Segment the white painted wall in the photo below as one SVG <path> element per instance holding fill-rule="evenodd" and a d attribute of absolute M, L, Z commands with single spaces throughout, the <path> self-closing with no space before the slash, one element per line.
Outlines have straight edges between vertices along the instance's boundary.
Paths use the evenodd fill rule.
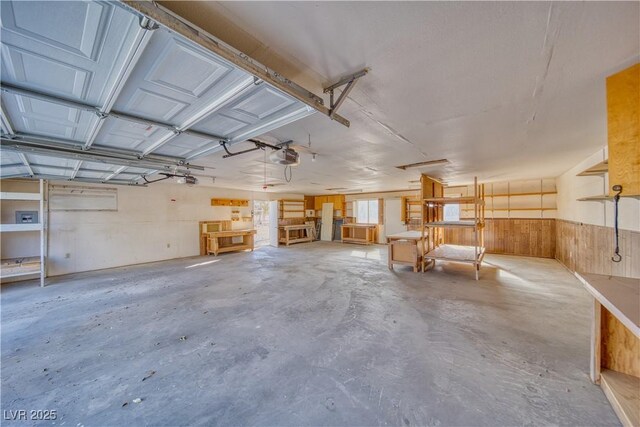
<path fill-rule="evenodd" d="M 242 191 L 200 186 L 188 186 L 166 183 L 157 183 L 146 188 L 118 186 L 118 210 L 114 212 L 88 211 L 50 211 L 49 216 L 49 248 L 48 267 L 50 276 L 198 255 L 199 251 L 198 236 L 198 221 L 209 220 L 231 220 L 231 207 L 210 207 L 210 198 L 231 198 L 269 200 L 281 198 L 303 199 L 303 195 Z M 18 256 L 24 249 L 24 242 L 5 240 L 3 235 L 2 257 L 7 258 Z M 250 228 L 251 223 L 233 222 L 233 228 Z M 55 185 L 69 185 L 69 182 L 50 182 Z M 3 215 L 10 215 L 3 206 Z"/>
<path fill-rule="evenodd" d="M 584 177 L 575 176 L 580 172 L 598 163 L 607 158 L 607 151 L 605 147 L 582 161 L 556 179 L 557 195 L 557 205 L 558 209 L 557 218 L 572 221 L 602 226 L 613 227 L 614 223 L 614 203 L 610 201 L 588 201 L 577 201 L 578 198 L 595 195 L 608 193 L 608 183 L 607 174 L 603 177 L 598 176 Z M 619 228 L 628 230 L 640 231 L 640 198 L 622 198 L 619 203 Z"/>

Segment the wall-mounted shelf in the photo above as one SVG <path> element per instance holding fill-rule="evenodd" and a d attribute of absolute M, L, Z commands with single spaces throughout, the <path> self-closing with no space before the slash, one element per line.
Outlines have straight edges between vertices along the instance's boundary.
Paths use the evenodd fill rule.
<path fill-rule="evenodd" d="M 593 195 L 595 196 L 590 196 L 579 198 L 578 197 L 577 201 L 600 201 L 613 200 L 613 197 L 606 195 Z"/>
<path fill-rule="evenodd" d="M 604 160 L 604 161 L 592 166 L 577 174 L 577 176 L 602 176 L 608 172 L 608 160 Z"/>
<path fill-rule="evenodd" d="M 577 176 L 601 176 L 603 179 L 608 172 L 608 160 L 604 160 L 592 166 L 577 174 Z M 603 195 L 596 195 L 583 197 L 576 200 L 578 201 L 600 201 L 613 200 L 613 198 L 608 195 L 601 194 Z"/>
<path fill-rule="evenodd" d="M 553 195 L 557 194 L 557 191 L 543 191 L 539 192 L 533 192 L 513 193 L 509 193 L 495 194 L 485 195 L 485 198 L 502 197 L 524 196 L 536 196 L 549 195 Z"/>
<path fill-rule="evenodd" d="M 211 206 L 223 206 L 244 207 L 249 207 L 249 200 L 233 199 L 220 199 L 214 198 L 212 199 L 211 200 Z"/>
<path fill-rule="evenodd" d="M 557 208 L 546 207 L 542 208 L 534 207 L 525 207 L 519 208 L 515 207 L 512 207 L 508 208 L 485 208 L 486 211 L 548 211 L 557 210 Z M 462 209 L 462 211 L 472 211 L 475 209 L 464 208 L 466 209 Z"/>

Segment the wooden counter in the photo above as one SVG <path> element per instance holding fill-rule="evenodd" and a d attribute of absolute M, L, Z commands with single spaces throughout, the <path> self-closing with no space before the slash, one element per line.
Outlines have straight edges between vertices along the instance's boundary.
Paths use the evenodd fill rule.
<path fill-rule="evenodd" d="M 376 242 L 377 234 L 377 225 L 373 224 L 343 224 L 341 227 L 341 242 L 344 243 L 372 244 Z"/>
<path fill-rule="evenodd" d="M 594 298 L 594 306 L 592 322 L 590 377 L 593 382 L 600 385 L 624 426 L 640 426 L 640 279 L 625 278 L 612 276 L 582 273 L 576 273 L 576 277 L 582 282 L 587 290 Z"/>
<path fill-rule="evenodd" d="M 287 247 L 291 244 L 313 241 L 313 232 L 314 226 L 310 224 L 298 224 L 296 225 L 291 225 L 279 226 L 279 242 L 285 244 Z"/>
<path fill-rule="evenodd" d="M 254 251 L 254 235 L 256 234 L 256 230 L 252 229 L 245 229 L 243 230 L 235 230 L 211 232 L 207 233 L 207 254 L 213 253 L 216 257 L 219 253 L 226 252 L 248 250 Z M 232 239 L 242 237 L 242 242 L 234 242 Z"/>

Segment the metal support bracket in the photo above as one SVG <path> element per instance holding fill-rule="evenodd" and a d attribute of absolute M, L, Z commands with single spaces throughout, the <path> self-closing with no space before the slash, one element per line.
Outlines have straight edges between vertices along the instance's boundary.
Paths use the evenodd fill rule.
<path fill-rule="evenodd" d="M 270 148 L 273 150 L 278 150 L 282 148 L 281 146 L 277 146 L 273 145 L 254 139 L 249 139 L 248 142 L 254 143 L 256 147 L 234 153 L 230 152 L 227 146 L 228 141 L 221 141 L 220 144 L 223 148 L 227 154 L 223 155 L 223 158 L 227 158 L 259 150 L 263 150 L 266 148 Z"/>
<path fill-rule="evenodd" d="M 333 119 L 333 117 L 338 109 L 346 99 L 351 90 L 353 89 L 358 79 L 364 76 L 368 73 L 369 69 L 366 68 L 358 72 L 345 77 L 340 80 L 336 83 L 325 88 L 322 92 L 330 94 L 330 100 L 329 117 Z M 337 100 L 334 99 L 334 90 L 342 86 L 345 86 Z"/>

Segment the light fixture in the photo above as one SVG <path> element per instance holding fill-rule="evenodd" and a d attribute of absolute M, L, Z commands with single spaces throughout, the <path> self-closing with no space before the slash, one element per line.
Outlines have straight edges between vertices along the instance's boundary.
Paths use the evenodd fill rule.
<path fill-rule="evenodd" d="M 312 153 L 312 162 L 315 162 L 316 160 L 317 153 L 316 155 L 316 153 Z"/>
<path fill-rule="evenodd" d="M 397 166 L 396 167 L 400 169 L 405 170 L 409 168 L 419 167 L 423 167 L 449 163 L 450 162 L 446 159 L 441 159 L 437 160 L 433 160 L 403 165 Z"/>

